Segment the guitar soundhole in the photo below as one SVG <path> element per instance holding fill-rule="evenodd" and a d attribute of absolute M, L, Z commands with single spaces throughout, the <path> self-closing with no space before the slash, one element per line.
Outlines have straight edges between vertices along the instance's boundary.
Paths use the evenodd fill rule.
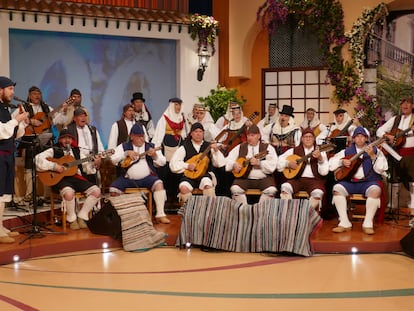
<path fill-rule="evenodd" d="M 70 166 L 66 163 L 65 163 L 61 165 L 66 169 Z"/>

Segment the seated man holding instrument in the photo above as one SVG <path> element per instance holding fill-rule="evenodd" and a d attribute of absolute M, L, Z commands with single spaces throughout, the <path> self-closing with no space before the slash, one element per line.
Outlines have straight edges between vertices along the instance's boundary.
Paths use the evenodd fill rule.
<path fill-rule="evenodd" d="M 127 188 L 148 188 L 152 190 L 156 208 L 156 218 L 158 222 L 169 225 L 170 221 L 166 216 L 164 209 L 166 198 L 166 192 L 162 181 L 156 173 L 156 167 L 160 167 L 166 165 L 166 158 L 162 153 L 160 148 L 155 148 L 152 143 L 145 142 L 145 133 L 142 125 L 135 123 L 131 129 L 130 134 L 130 141 L 118 145 L 115 149 L 115 153 L 112 155 L 111 160 L 114 165 L 120 164 L 123 169 L 123 171 L 117 179 L 111 183 L 109 191 L 111 196 L 121 195 Z"/>
<path fill-rule="evenodd" d="M 217 167 L 221 167 L 225 165 L 225 159 L 223 155 L 219 150 L 216 142 L 207 143 L 204 139 L 204 129 L 202 124 L 197 122 L 197 123 L 192 124 L 189 137 L 185 141 L 174 154 L 170 162 L 170 167 L 171 171 L 177 174 L 184 173 L 179 184 L 180 198 L 180 202 L 183 203 L 192 195 L 192 190 L 198 187 L 203 191 L 203 195 L 215 196 L 215 185 L 213 181 L 213 174 L 211 171 L 211 165 Z"/>
<path fill-rule="evenodd" d="M 59 193 L 62 197 L 66 209 L 68 222 L 70 222 L 70 228 L 74 230 L 87 228 L 87 222 L 89 218 L 89 213 L 99 200 L 101 195 L 100 187 L 90 181 L 84 176 L 82 166 L 83 159 L 81 159 L 80 151 L 75 139 L 67 129 L 62 129 L 59 135 L 57 146 L 52 147 L 40 153 L 35 157 L 37 170 L 45 171 L 45 177 L 51 177 L 55 176 L 56 183 L 51 181 L 52 190 Z M 70 176 L 66 174 L 67 170 L 66 166 L 58 163 L 60 158 L 64 158 L 64 156 L 72 156 L 74 161 L 80 162 L 74 174 Z M 86 196 L 85 202 L 78 213 L 75 209 L 75 192 L 83 192 Z M 42 180 L 39 172 L 39 178 Z M 51 173 L 55 171 L 56 175 Z M 93 161 L 93 156 L 90 160 Z M 89 158 L 84 159 L 89 160 Z"/>

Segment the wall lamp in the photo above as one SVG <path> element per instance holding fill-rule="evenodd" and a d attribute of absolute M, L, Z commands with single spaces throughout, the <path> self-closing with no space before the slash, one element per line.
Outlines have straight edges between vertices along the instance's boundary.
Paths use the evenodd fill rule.
<path fill-rule="evenodd" d="M 210 54 L 206 46 L 204 46 L 201 50 L 198 55 L 199 59 L 199 67 L 197 71 L 197 79 L 198 81 L 202 81 L 203 77 L 205 71 L 208 66 L 208 62 L 211 55 Z"/>

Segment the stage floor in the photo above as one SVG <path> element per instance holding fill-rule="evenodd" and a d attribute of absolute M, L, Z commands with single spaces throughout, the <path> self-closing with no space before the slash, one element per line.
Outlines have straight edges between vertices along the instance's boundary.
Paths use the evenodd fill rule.
<path fill-rule="evenodd" d="M 337 219 L 324 220 L 321 226 L 312 235 L 311 242 L 314 253 L 388 253 L 401 252 L 400 240 L 411 230 L 408 225 L 409 215 L 403 213 L 399 216 L 387 217 L 384 224 L 375 224 L 375 235 L 367 235 L 362 232 L 362 220 L 353 220 L 353 230 L 338 234 L 332 233 L 331 229 L 337 225 Z M 101 249 L 104 242 L 110 248 L 122 248 L 121 242 L 106 236 L 92 234 L 89 230 L 71 230 L 68 225 L 66 235 L 62 231 L 62 226 L 51 225 L 41 229 L 42 234 L 34 234 L 30 239 L 25 232 L 17 237 L 14 244 L 0 244 L 0 264 L 7 264 L 13 262 L 13 256 L 18 255 L 21 260 L 25 260 L 36 257 L 62 254 L 70 252 Z M 17 231 L 24 232 L 32 229 L 33 217 L 32 212 L 28 206 L 29 212 L 23 212 L 6 209 L 4 225 L 9 228 L 13 228 L 25 225 L 28 227 L 14 229 Z M 181 226 L 181 216 L 174 214 L 167 215 L 171 221 L 170 225 L 154 224 L 155 228 L 167 234 L 167 246 L 174 246 Z M 48 222 L 50 206 L 39 207 L 35 223 L 42 224 Z"/>

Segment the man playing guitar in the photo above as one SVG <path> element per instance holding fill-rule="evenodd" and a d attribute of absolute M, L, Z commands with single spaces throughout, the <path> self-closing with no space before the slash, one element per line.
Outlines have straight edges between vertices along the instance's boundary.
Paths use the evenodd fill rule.
<path fill-rule="evenodd" d="M 398 191 L 399 183 L 402 181 L 404 185 L 410 192 L 410 202 L 411 214 L 414 215 L 414 169 L 413 165 L 414 157 L 414 138 L 412 129 L 414 122 L 414 115 L 413 113 L 414 105 L 412 97 L 406 97 L 400 103 L 400 108 L 401 114 L 390 118 L 386 123 L 379 127 L 376 134 L 379 138 L 383 137 L 387 138 L 388 144 L 395 148 L 398 153 L 402 158 L 400 162 L 389 156 L 389 162 L 391 171 L 392 195 L 391 200 L 393 207 L 396 207 L 399 201 L 398 196 Z"/>
<path fill-rule="evenodd" d="M 364 233 L 370 235 L 375 233 L 373 226 L 373 219 L 377 210 L 380 206 L 381 184 L 382 175 L 388 168 L 387 160 L 383 153 L 377 148 L 371 145 L 367 145 L 368 137 L 368 131 L 359 125 L 354 131 L 352 137 L 353 141 L 350 146 L 336 154 L 329 161 L 329 167 L 332 172 L 342 167 L 351 168 L 355 163 L 349 159 L 354 155 L 361 154 L 355 161 L 360 161 L 354 174 L 334 185 L 333 190 L 333 201 L 336 207 L 340 221 L 337 227 L 331 230 L 336 233 L 340 233 L 351 230 L 352 224 L 349 220 L 347 213 L 347 201 L 346 197 L 351 194 L 363 194 L 366 198 L 366 212 L 362 228 Z"/>
<path fill-rule="evenodd" d="M 67 214 L 67 219 L 70 224 L 70 228 L 74 230 L 87 228 L 87 222 L 89 218 L 89 213 L 95 204 L 99 201 L 101 193 L 100 189 L 97 185 L 86 179 L 83 173 L 81 164 L 79 166 L 78 172 L 73 176 L 65 176 L 56 184 L 52 188 L 53 191 L 60 193 L 66 208 Z M 60 132 L 57 145 L 46 150 L 38 154 L 35 159 L 36 159 L 37 170 L 48 171 L 53 171 L 61 173 L 65 170 L 65 167 L 48 159 L 50 158 L 57 159 L 67 155 L 74 157 L 78 161 L 81 157 L 81 153 L 74 137 L 67 129 L 64 129 Z M 79 212 L 76 212 L 75 207 L 75 192 L 83 192 L 86 196 L 85 202 Z"/>
<path fill-rule="evenodd" d="M 292 194 L 303 190 L 307 192 L 310 197 L 309 201 L 311 206 L 316 209 L 320 210 L 325 188 L 325 177 L 329 171 L 329 167 L 327 153 L 316 148 L 314 130 L 310 127 L 302 130 L 301 143 L 298 147 L 289 149 L 279 157 L 277 169 L 281 172 L 287 169 L 288 170 L 298 170 L 297 175 L 291 179 L 289 179 L 281 185 L 281 199 L 292 199 Z M 292 160 L 289 158 L 293 155 L 295 159 L 295 155 L 302 156 L 309 155 L 309 158 L 303 163 L 297 163 L 297 160 Z"/>
<path fill-rule="evenodd" d="M 52 138 L 51 129 L 51 122 L 49 114 L 53 111 L 53 108 L 44 102 L 40 88 L 36 86 L 29 87 L 27 101 L 24 102 L 24 110 L 29 113 L 29 125 L 26 127 L 25 134 L 21 141 L 20 148 L 25 150 L 24 157 L 25 166 L 24 174 L 24 178 L 26 186 L 26 192 L 24 198 L 26 202 L 32 201 L 32 189 L 33 191 L 32 176 L 33 158 L 40 150 L 40 144 L 33 143 L 34 146 L 31 145 L 32 142 L 38 135 L 40 139 L 44 135 L 46 139 L 48 134 L 50 140 Z M 45 188 L 44 196 L 47 197 L 47 192 Z M 17 114 L 19 111 L 14 111 L 13 115 Z"/>
<path fill-rule="evenodd" d="M 261 134 L 259 128 L 254 123 L 247 129 L 247 141 L 237 146 L 231 151 L 226 159 L 226 171 L 238 174 L 242 168 L 242 166 L 238 160 L 240 158 L 250 159 L 251 169 L 248 174 L 234 180 L 230 189 L 232 194 L 233 199 L 243 203 L 247 203 L 246 190 L 250 188 L 257 188 L 261 190 L 260 202 L 275 196 L 277 191 L 275 181 L 272 175 L 276 168 L 278 157 L 273 147 L 269 144 L 261 142 Z M 264 151 L 267 151 L 266 156 L 259 158 L 254 155 L 256 155 Z"/>
<path fill-rule="evenodd" d="M 215 185 L 213 181 L 212 166 L 217 167 L 223 167 L 225 164 L 225 159 L 223 155 L 219 150 L 216 142 L 207 143 L 204 139 L 204 129 L 201 123 L 195 122 L 197 123 L 192 124 L 189 136 L 174 154 L 169 164 L 172 172 L 177 174 L 184 173 L 180 180 L 179 187 L 180 195 L 180 202 L 183 203 L 192 195 L 192 191 L 194 188 L 198 188 L 202 190 L 204 195 L 211 196 L 215 196 Z"/>

